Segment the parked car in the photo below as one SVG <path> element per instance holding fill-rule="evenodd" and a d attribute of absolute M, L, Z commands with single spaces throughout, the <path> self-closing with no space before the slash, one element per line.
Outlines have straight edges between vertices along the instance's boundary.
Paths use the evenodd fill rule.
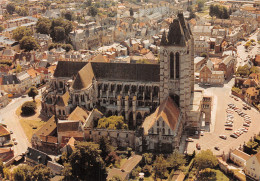
<path fill-rule="evenodd" d="M 186 142 L 192 142 L 195 141 L 191 138 L 188 138 L 187 137 Z"/>
<path fill-rule="evenodd" d="M 204 136 L 204 131 L 200 131 L 200 136 Z"/>
<path fill-rule="evenodd" d="M 250 125 L 246 123 L 244 123 L 243 126 L 250 127 Z"/>
<path fill-rule="evenodd" d="M 215 150 L 219 151 L 221 149 L 217 146 L 213 147 L 215 148 Z"/>
<path fill-rule="evenodd" d="M 225 130 L 233 130 L 233 128 L 227 127 L 226 126 Z"/>
<path fill-rule="evenodd" d="M 11 129 L 10 134 L 13 134 L 13 131 Z"/>
<path fill-rule="evenodd" d="M 231 124 L 225 124 L 225 126 L 232 127 L 234 126 Z"/>
<path fill-rule="evenodd" d="M 14 144 L 15 145 L 19 144 L 15 141 Z"/>
<path fill-rule="evenodd" d="M 201 148 L 200 144 L 198 143 L 197 142 L 196 147 L 199 151 Z"/>
<path fill-rule="evenodd" d="M 220 135 L 219 137 L 225 140 L 227 139 L 227 136 L 225 135 Z"/>
<path fill-rule="evenodd" d="M 237 138 L 238 138 L 238 136 L 234 134 L 231 134 L 230 137 Z"/>

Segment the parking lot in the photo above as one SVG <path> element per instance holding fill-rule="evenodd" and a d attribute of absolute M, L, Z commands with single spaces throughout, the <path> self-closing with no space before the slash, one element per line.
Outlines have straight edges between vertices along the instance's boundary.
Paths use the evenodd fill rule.
<path fill-rule="evenodd" d="M 254 134 L 258 134 L 260 131 L 260 125 L 259 127 L 260 119 L 260 113 L 253 108 L 250 110 L 243 110 L 243 106 L 244 102 L 239 99 L 235 100 L 236 99 L 230 97 L 230 89 L 232 85 L 232 81 L 228 84 L 225 84 L 225 86 L 221 88 L 217 87 L 211 87 L 203 90 L 207 93 L 208 92 L 213 94 L 217 99 L 217 105 L 213 105 L 216 109 L 215 121 L 214 130 L 211 130 L 211 132 L 205 132 L 203 137 L 202 135 L 197 139 L 192 139 L 195 141 L 187 143 L 186 151 L 191 154 L 195 150 L 199 151 L 196 147 L 197 142 L 201 147 L 201 149 L 211 149 L 214 153 L 218 155 L 223 153 L 223 152 L 227 153 L 232 148 L 237 148 L 241 145 L 242 146 L 245 142 L 249 141 L 250 137 L 254 136 Z M 228 104 L 233 104 L 237 107 L 243 112 L 250 116 L 252 121 L 248 130 L 248 132 L 245 132 L 237 138 L 230 137 L 230 135 L 240 128 L 243 128 L 243 124 L 245 123 L 244 118 L 238 115 L 238 113 L 234 111 L 233 116 L 234 116 L 232 130 L 225 130 L 225 126 L 227 119 L 227 112 Z M 225 140 L 218 137 L 221 135 L 226 135 L 227 139 Z M 218 151 L 213 148 L 217 146 L 221 149 Z"/>

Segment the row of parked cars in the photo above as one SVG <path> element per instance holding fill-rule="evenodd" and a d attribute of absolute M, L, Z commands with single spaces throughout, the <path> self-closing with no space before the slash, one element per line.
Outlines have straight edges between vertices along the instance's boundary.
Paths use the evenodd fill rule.
<path fill-rule="evenodd" d="M 234 111 L 233 110 L 240 116 L 244 119 L 243 127 L 237 130 L 232 134 L 230 136 L 234 138 L 237 138 L 244 133 L 248 132 L 248 130 L 250 126 L 251 120 L 250 116 L 245 113 L 240 109 L 233 104 L 228 104 L 229 108 L 227 109 L 227 113 L 230 112 Z M 245 105 L 244 106 L 245 108 Z"/>

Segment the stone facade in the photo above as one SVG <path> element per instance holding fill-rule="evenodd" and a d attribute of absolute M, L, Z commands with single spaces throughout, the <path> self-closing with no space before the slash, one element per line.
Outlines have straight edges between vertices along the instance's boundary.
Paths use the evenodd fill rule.
<path fill-rule="evenodd" d="M 96 108 L 102 112 L 105 116 L 120 115 L 124 117 L 128 124 L 130 131 L 122 131 L 99 130 L 93 127 L 85 128 L 85 139 L 94 141 L 100 136 L 107 136 L 111 137 L 112 145 L 125 147 L 129 146 L 139 151 L 167 151 L 171 152 L 174 148 L 178 148 L 183 128 L 189 129 L 191 124 L 194 131 L 200 129 L 202 93 L 199 93 L 198 98 L 193 100 L 193 96 L 198 94 L 194 92 L 194 40 L 189 26 L 184 19 L 183 14 L 179 13 L 176 19 L 171 23 L 168 35 L 164 34 L 161 42 L 160 55 L 161 59 L 160 64 L 131 64 L 127 63 L 81 62 L 59 62 L 55 71 L 54 76 L 47 91 L 43 93 L 42 106 L 42 113 L 49 115 L 55 115 L 60 119 L 64 119 L 78 106 L 88 110 Z M 160 126 L 156 126 L 158 121 Z M 117 140 L 122 141 L 118 144 Z M 128 145 L 125 141 L 129 140 Z"/>

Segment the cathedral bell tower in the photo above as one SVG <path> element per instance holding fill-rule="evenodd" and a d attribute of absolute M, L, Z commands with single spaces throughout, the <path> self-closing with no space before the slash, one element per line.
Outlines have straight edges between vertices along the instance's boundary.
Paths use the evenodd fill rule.
<path fill-rule="evenodd" d="M 191 94 L 194 89 L 194 42 L 192 34 L 190 28 L 188 24 L 185 20 L 182 12 L 179 12 L 177 16 L 170 25 L 168 33 L 164 32 L 161 40 L 160 53 L 160 103 L 170 96 L 180 108 L 183 113 L 187 110 L 190 104 L 192 94 Z"/>

